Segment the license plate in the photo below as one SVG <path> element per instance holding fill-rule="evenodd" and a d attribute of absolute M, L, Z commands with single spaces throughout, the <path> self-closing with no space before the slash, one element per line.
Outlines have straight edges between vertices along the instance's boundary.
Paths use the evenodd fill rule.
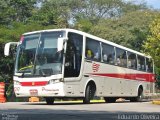
<path fill-rule="evenodd" d="M 33 96 L 38 96 L 38 90 L 36 89 L 31 89 L 30 91 L 30 95 Z"/>

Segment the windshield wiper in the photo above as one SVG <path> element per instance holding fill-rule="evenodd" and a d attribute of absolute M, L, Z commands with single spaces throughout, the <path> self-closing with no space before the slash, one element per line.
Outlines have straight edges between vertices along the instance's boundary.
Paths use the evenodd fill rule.
<path fill-rule="evenodd" d="M 40 69 L 39 71 L 40 75 L 44 76 L 42 77 L 51 76 L 53 74 L 53 70 L 51 69 Z"/>
<path fill-rule="evenodd" d="M 24 75 L 31 75 L 31 71 L 21 71 L 23 72 L 18 72 L 14 74 L 19 77 L 24 77 Z"/>
<path fill-rule="evenodd" d="M 39 71 L 40 75 L 44 76 L 42 77 L 51 76 L 53 74 L 53 70 L 51 69 L 40 69 Z"/>
<path fill-rule="evenodd" d="M 47 76 L 41 68 L 39 71 L 39 74 L 44 77 L 46 77 Z"/>

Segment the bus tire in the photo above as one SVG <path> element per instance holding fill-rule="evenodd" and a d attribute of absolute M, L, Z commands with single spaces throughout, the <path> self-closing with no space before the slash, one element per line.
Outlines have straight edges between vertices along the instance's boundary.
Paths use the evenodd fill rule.
<path fill-rule="evenodd" d="M 45 98 L 46 100 L 47 105 L 53 105 L 54 101 L 54 98 L 52 97 L 47 97 Z"/>
<path fill-rule="evenodd" d="M 143 89 L 141 88 L 139 88 L 138 91 L 138 96 L 136 97 L 130 98 L 130 102 L 142 102 L 143 98 L 142 100 L 143 93 Z"/>
<path fill-rule="evenodd" d="M 104 97 L 105 102 L 108 103 L 115 103 L 116 102 L 116 98 L 112 97 Z"/>
<path fill-rule="evenodd" d="M 94 85 L 93 87 L 90 83 L 89 85 L 87 85 L 85 93 L 85 98 L 84 96 L 83 103 L 85 104 L 89 104 L 91 99 L 93 99 L 95 92 L 95 90 Z"/>

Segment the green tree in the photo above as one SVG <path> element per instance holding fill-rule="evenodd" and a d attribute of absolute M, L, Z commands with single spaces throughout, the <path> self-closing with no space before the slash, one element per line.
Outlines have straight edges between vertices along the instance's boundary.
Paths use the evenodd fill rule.
<path fill-rule="evenodd" d="M 155 19 L 152 23 L 149 28 L 150 28 L 150 33 L 147 37 L 147 41 L 145 42 L 143 46 L 144 48 L 144 52 L 152 56 L 154 60 L 156 66 L 160 68 L 160 43 L 159 45 L 160 41 L 160 14 L 159 17 Z M 160 71 L 159 72 L 160 74 Z"/>
<path fill-rule="evenodd" d="M 37 2 L 37 0 L 1 0 L 0 3 L 0 24 L 10 25 L 11 23 L 16 21 L 19 22 L 25 22 L 29 19 L 28 18 L 32 16 L 32 12 L 35 7 L 35 6 Z"/>
<path fill-rule="evenodd" d="M 42 2 L 40 9 L 36 9 L 34 12 L 34 14 L 31 18 L 30 20 L 33 22 L 35 22 L 35 21 L 40 24 L 45 26 L 52 25 L 63 28 L 69 27 L 69 22 L 71 18 L 71 2 L 73 5 L 72 1 L 74 1 L 75 4 L 75 0 L 47 0 L 47 1 Z"/>
<path fill-rule="evenodd" d="M 152 56 L 153 60 L 154 58 L 155 68 L 155 72 L 157 76 L 156 79 L 157 77 L 157 87 L 159 87 L 160 89 L 160 43 L 159 45 L 160 41 L 160 15 L 158 15 L 158 17 L 151 23 L 149 27 L 150 33 L 147 37 L 147 39 L 144 44 L 143 46 L 144 50 L 145 53 L 151 56 Z"/>
<path fill-rule="evenodd" d="M 153 11 L 145 10 L 142 11 L 138 11 L 130 12 L 124 15 L 119 18 L 115 19 L 104 19 L 98 22 L 98 23 L 96 26 L 92 27 L 90 33 L 91 33 L 102 38 L 109 40 L 122 45 L 139 51 L 142 50 L 142 46 L 144 41 L 146 40 L 146 36 L 147 36 L 149 32 L 149 27 L 148 29 L 149 24 L 153 21 L 157 14 L 157 12 Z"/>

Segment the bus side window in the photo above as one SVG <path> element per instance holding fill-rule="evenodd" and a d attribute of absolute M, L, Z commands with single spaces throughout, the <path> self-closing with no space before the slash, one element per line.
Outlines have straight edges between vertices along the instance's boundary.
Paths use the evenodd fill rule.
<path fill-rule="evenodd" d="M 118 48 L 116 48 L 116 65 L 123 67 L 127 67 L 127 58 L 126 51 L 122 49 Z"/>
<path fill-rule="evenodd" d="M 138 55 L 138 70 L 145 71 L 146 71 L 145 58 L 142 56 Z"/>
<path fill-rule="evenodd" d="M 86 49 L 86 55 L 87 59 L 93 59 L 93 53 L 90 49 Z"/>
<path fill-rule="evenodd" d="M 136 60 L 137 62 L 136 58 L 136 54 L 129 52 L 127 52 L 128 58 L 128 68 L 135 69 L 137 69 L 137 63 Z"/>
<path fill-rule="evenodd" d="M 104 63 L 113 64 L 114 64 L 115 53 L 114 52 L 114 47 L 110 45 L 103 43 L 102 44 L 102 58 Z"/>
<path fill-rule="evenodd" d="M 149 72 L 153 72 L 153 64 L 152 59 L 146 58 L 146 71 Z"/>
<path fill-rule="evenodd" d="M 89 38 L 86 38 L 86 58 L 90 60 L 99 61 L 101 61 L 101 53 L 100 42 Z"/>

